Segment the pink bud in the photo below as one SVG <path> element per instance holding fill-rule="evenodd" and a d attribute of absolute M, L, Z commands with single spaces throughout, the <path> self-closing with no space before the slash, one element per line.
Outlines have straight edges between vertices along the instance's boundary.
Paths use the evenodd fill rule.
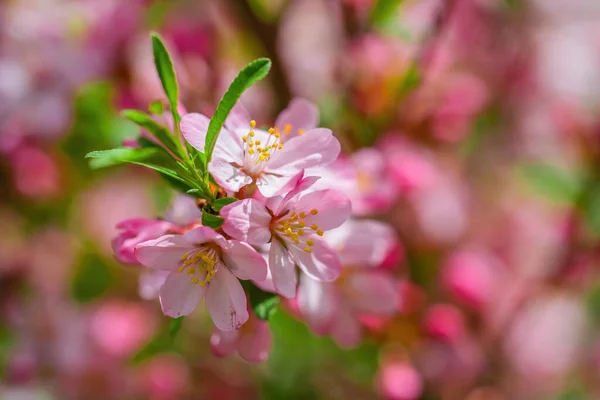
<path fill-rule="evenodd" d="M 430 335 L 446 341 L 455 341 L 463 336 L 465 332 L 465 324 L 464 317 L 461 311 L 454 306 L 446 304 L 438 304 L 430 307 L 425 316 L 423 324 L 426 332 Z"/>
<path fill-rule="evenodd" d="M 112 245 L 115 257 L 122 263 L 133 265 L 140 265 L 134 254 L 135 246 L 143 242 L 157 238 L 165 234 L 173 225 L 165 221 L 140 218 L 137 219 L 131 219 L 120 222 L 117 227 L 120 231 L 118 235 L 112 240 Z"/>
<path fill-rule="evenodd" d="M 444 286 L 455 298 L 473 309 L 480 310 L 485 307 L 488 303 L 494 299 L 498 285 L 498 276 L 497 261 L 493 256 L 483 253 L 479 253 L 471 251 L 462 251 L 453 254 L 447 261 L 442 273 L 442 282 Z"/>
<path fill-rule="evenodd" d="M 388 362 L 382 366 L 378 376 L 378 385 L 380 390 L 386 398 L 396 400 L 414 400 L 421 396 L 423 389 L 423 385 L 422 378 L 413 366 L 406 362 L 402 361 Z"/>

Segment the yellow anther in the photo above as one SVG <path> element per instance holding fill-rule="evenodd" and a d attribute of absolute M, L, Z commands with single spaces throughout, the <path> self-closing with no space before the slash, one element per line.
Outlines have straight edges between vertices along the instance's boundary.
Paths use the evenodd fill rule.
<path fill-rule="evenodd" d="M 272 135 L 273 134 L 275 133 L 274 127 L 273 129 L 272 127 L 268 129 L 268 133 Z"/>
<path fill-rule="evenodd" d="M 283 144 L 279 144 L 278 148 L 280 151 L 283 147 Z"/>
<path fill-rule="evenodd" d="M 280 133 L 278 132 L 276 132 L 275 135 L 276 138 L 280 138 Z"/>
<path fill-rule="evenodd" d="M 300 218 L 306 218 L 306 213 L 304 212 L 300 212 Z"/>
<path fill-rule="evenodd" d="M 294 218 L 292 217 L 296 216 L 296 214 L 293 210 L 290 214 L 290 218 Z"/>
<path fill-rule="evenodd" d="M 310 229 L 316 230 L 318 229 L 318 225 L 314 223 L 310 226 L 312 228 Z"/>
<path fill-rule="evenodd" d="M 315 208 L 316 209 L 312 209 L 310 212 L 310 214 L 315 215 L 316 215 L 318 214 L 318 210 Z"/>
<path fill-rule="evenodd" d="M 199 279 L 195 277 L 191 279 L 191 282 L 195 284 L 198 284 L 199 283 Z"/>
<path fill-rule="evenodd" d="M 298 129 L 297 133 L 298 135 L 302 135 L 304 132 L 304 130 L 302 129 Z"/>
<path fill-rule="evenodd" d="M 251 139 L 248 143 L 249 147 L 253 147 L 254 145 L 254 143 Z"/>
<path fill-rule="evenodd" d="M 248 153 L 252 155 L 253 154 L 255 153 L 254 149 L 250 148 L 248 151 Z"/>
<path fill-rule="evenodd" d="M 189 267 L 187 270 L 187 274 L 194 274 L 195 272 L 195 268 L 193 267 Z"/>
<path fill-rule="evenodd" d="M 254 131 L 250 131 L 249 134 L 250 137 L 254 137 L 255 135 Z"/>
<path fill-rule="evenodd" d="M 260 140 L 257 140 L 255 141 L 256 145 L 260 145 L 261 144 Z"/>
<path fill-rule="evenodd" d="M 200 281 L 199 283 L 201 287 L 203 287 L 207 285 L 207 282 L 205 281 Z"/>
<path fill-rule="evenodd" d="M 300 236 L 304 236 L 305 232 L 304 229 L 299 229 L 298 231 L 298 235 Z"/>
<path fill-rule="evenodd" d="M 179 266 L 178 272 L 182 273 L 184 271 L 184 267 L 182 265 L 180 268 Z"/>
<path fill-rule="evenodd" d="M 307 248 L 306 246 L 303 250 L 308 253 L 311 253 L 312 251 L 312 249 L 311 248 L 307 246 Z"/>
<path fill-rule="evenodd" d="M 250 127 L 252 128 L 256 127 L 256 122 L 255 120 L 251 120 L 250 123 Z"/>
<path fill-rule="evenodd" d="M 316 233 L 320 236 L 323 236 L 324 232 L 322 229 L 318 229 Z"/>
<path fill-rule="evenodd" d="M 314 241 L 312 239 L 308 239 L 307 238 L 306 243 L 308 246 L 312 246 L 314 245 Z"/>
<path fill-rule="evenodd" d="M 248 138 L 247 136 L 243 136 L 242 139 L 244 143 L 247 142 Z"/>
<path fill-rule="evenodd" d="M 301 227 L 299 228 L 304 228 L 305 226 L 305 221 L 301 220 L 297 222 L 299 223 L 297 224 Z"/>
<path fill-rule="evenodd" d="M 263 150 L 263 148 L 262 147 L 258 147 L 257 145 L 257 151 L 262 152 Z"/>
<path fill-rule="evenodd" d="M 292 127 L 290 124 L 286 124 L 284 127 L 284 131 L 287 136 L 291 131 Z"/>
<path fill-rule="evenodd" d="M 259 158 L 260 161 L 265 161 L 266 157 L 264 155 L 260 155 Z"/>
<path fill-rule="evenodd" d="M 186 254 L 183 255 L 181 259 L 181 261 L 183 261 L 187 260 L 189 256 L 187 252 Z"/>

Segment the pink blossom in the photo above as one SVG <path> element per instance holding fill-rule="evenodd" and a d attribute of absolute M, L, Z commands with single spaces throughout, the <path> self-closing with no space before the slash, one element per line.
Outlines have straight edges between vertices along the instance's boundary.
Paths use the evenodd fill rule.
<path fill-rule="evenodd" d="M 33 198 L 38 198 L 42 200 L 47 200 L 60 194 L 63 185 L 62 182 L 61 172 L 57 163 L 49 154 L 38 148 L 32 147 L 23 147 L 14 151 L 11 155 L 10 159 L 13 170 L 15 184 L 18 190 L 22 195 Z"/>
<path fill-rule="evenodd" d="M 329 233 L 327 239 L 338 251 L 340 259 L 344 267 L 340 279 L 333 283 L 319 282 L 307 276 L 302 276 L 298 290 L 298 304 L 301 312 L 310 328 L 317 334 L 330 334 L 342 347 L 355 347 L 361 339 L 361 315 L 391 316 L 397 310 L 398 298 L 397 284 L 387 271 L 373 268 L 381 263 L 391 247 L 395 245 L 396 240 L 392 229 L 383 223 L 373 221 L 363 220 L 361 221 L 350 221 L 338 229 Z"/>
<path fill-rule="evenodd" d="M 432 336 L 449 341 L 455 341 L 462 338 L 465 332 L 465 322 L 463 313 L 457 307 L 446 304 L 438 304 L 430 307 L 425 316 L 424 325 L 425 331 Z"/>
<path fill-rule="evenodd" d="M 116 259 L 124 264 L 141 265 L 134 254 L 134 250 L 137 245 L 148 240 L 157 238 L 165 234 L 168 230 L 172 229 L 173 225 L 166 221 L 141 218 L 124 220 L 115 227 L 119 230 L 119 234 L 112 240 L 112 245 Z"/>
<path fill-rule="evenodd" d="M 265 280 L 267 269 L 265 261 L 252 247 L 245 243 L 237 241 L 229 241 L 209 227 L 198 227 L 179 235 L 166 235 L 154 240 L 147 241 L 136 246 L 135 255 L 142 264 L 153 269 L 170 271 L 170 273 L 160 291 L 160 301 L 164 314 L 175 318 L 193 312 L 203 298 L 214 323 L 220 330 L 227 331 L 239 328 L 248 318 L 246 295 L 237 278 L 242 279 Z"/>
<path fill-rule="evenodd" d="M 269 267 L 274 287 L 285 297 L 294 298 L 296 293 L 296 276 L 294 265 L 298 265 L 308 276 L 321 281 L 333 281 L 339 276 L 341 267 L 340 261 L 335 251 L 321 237 L 325 231 L 338 227 L 348 218 L 351 207 L 350 202 L 344 195 L 332 190 L 308 192 L 303 191 L 314 183 L 317 178 L 311 177 L 300 181 L 296 187 L 285 196 L 272 197 L 264 204 L 255 199 L 245 199 L 231 204 L 221 209 L 221 215 L 226 219 L 222 229 L 229 235 L 254 245 L 260 245 L 271 241 L 269 256 Z"/>
<path fill-rule="evenodd" d="M 378 386 L 386 398 L 394 400 L 414 400 L 420 398 L 423 390 L 423 379 L 413 366 L 409 363 L 405 361 L 390 361 L 381 366 L 378 376 Z"/>
<path fill-rule="evenodd" d="M 223 331 L 215 329 L 211 337 L 211 347 L 214 353 L 218 356 L 227 356 L 237 352 L 245 360 L 249 362 L 263 362 L 267 360 L 271 346 L 272 336 L 268 325 L 265 321 L 258 319 L 255 315 L 251 313 L 248 322 L 239 329 L 234 331 Z"/>
<path fill-rule="evenodd" d="M 218 184 L 230 192 L 237 192 L 245 186 L 255 184 L 262 195 L 268 197 L 274 196 L 305 168 L 328 165 L 335 161 L 340 151 L 340 144 L 329 129 L 315 127 L 319 117 L 316 108 L 305 100 L 295 99 L 278 117 L 275 126 L 267 131 L 256 128 L 256 124 L 241 105 L 236 106 L 227 119 L 217 141 L 213 156 L 208 168 Z M 198 150 L 204 151 L 205 139 L 210 119 L 204 115 L 191 113 L 184 116 L 180 128 L 188 142 Z"/>

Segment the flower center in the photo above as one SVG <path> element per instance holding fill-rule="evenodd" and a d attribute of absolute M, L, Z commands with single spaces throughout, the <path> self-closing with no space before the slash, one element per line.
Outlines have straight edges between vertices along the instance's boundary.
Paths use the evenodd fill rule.
<path fill-rule="evenodd" d="M 281 138 L 281 134 L 277 128 L 270 128 L 266 131 L 258 130 L 255 132 L 256 123 L 253 119 L 250 123 L 250 129 L 247 135 L 241 136 L 244 143 L 244 170 L 251 176 L 258 177 L 263 170 L 270 159 L 276 152 L 283 149 L 284 144 Z"/>
<path fill-rule="evenodd" d="M 311 237 L 313 232 L 320 236 L 322 236 L 324 232 L 316 223 L 312 223 L 308 228 L 306 221 L 307 217 L 318 215 L 318 209 L 314 208 L 309 213 L 303 212 L 297 213 L 293 211 L 276 220 L 273 227 L 277 234 L 285 240 L 301 247 L 302 247 L 305 252 L 311 253 L 314 241 Z"/>
<path fill-rule="evenodd" d="M 218 261 L 219 255 L 217 250 L 213 247 L 209 245 L 203 245 L 194 250 L 182 256 L 178 272 L 180 273 L 184 273 L 190 276 L 190 279 L 193 284 L 197 284 L 201 286 L 205 286 L 211 282 L 217 272 L 219 265 Z"/>

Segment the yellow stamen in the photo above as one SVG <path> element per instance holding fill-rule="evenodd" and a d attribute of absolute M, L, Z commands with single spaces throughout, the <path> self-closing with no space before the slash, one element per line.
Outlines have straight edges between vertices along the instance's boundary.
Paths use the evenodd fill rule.
<path fill-rule="evenodd" d="M 251 128 L 255 128 L 256 126 L 256 122 L 255 120 L 251 120 L 250 123 Z"/>
<path fill-rule="evenodd" d="M 307 246 L 307 248 L 306 246 L 303 250 L 308 253 L 311 253 L 312 251 L 312 249 L 311 248 Z"/>
<path fill-rule="evenodd" d="M 318 225 L 313 223 L 310 227 L 312 228 L 310 229 L 316 230 L 318 229 Z"/>
<path fill-rule="evenodd" d="M 316 215 L 318 214 L 318 210 L 317 209 L 313 209 L 309 212 L 311 213 L 309 214 Z"/>
<path fill-rule="evenodd" d="M 314 245 L 314 241 L 311 239 L 307 239 L 306 242 L 307 245 L 312 246 Z"/>
<path fill-rule="evenodd" d="M 302 212 L 298 215 L 300 215 L 300 218 L 306 218 L 306 213 L 304 212 Z"/>
<path fill-rule="evenodd" d="M 254 137 L 255 135 L 254 131 L 250 131 L 249 134 L 250 137 Z"/>
<path fill-rule="evenodd" d="M 324 232 L 322 229 L 318 229 L 316 233 L 320 236 L 323 236 Z"/>
<path fill-rule="evenodd" d="M 247 136 L 243 136 L 242 139 L 244 143 L 246 143 L 248 139 L 248 137 Z"/>
<path fill-rule="evenodd" d="M 200 282 L 198 278 L 195 277 L 191 279 L 192 283 L 197 284 Z M 201 284 L 204 283 L 203 281 Z"/>
<path fill-rule="evenodd" d="M 299 129 L 297 132 L 297 134 L 300 135 L 298 136 L 303 135 L 304 131 L 303 129 Z"/>

